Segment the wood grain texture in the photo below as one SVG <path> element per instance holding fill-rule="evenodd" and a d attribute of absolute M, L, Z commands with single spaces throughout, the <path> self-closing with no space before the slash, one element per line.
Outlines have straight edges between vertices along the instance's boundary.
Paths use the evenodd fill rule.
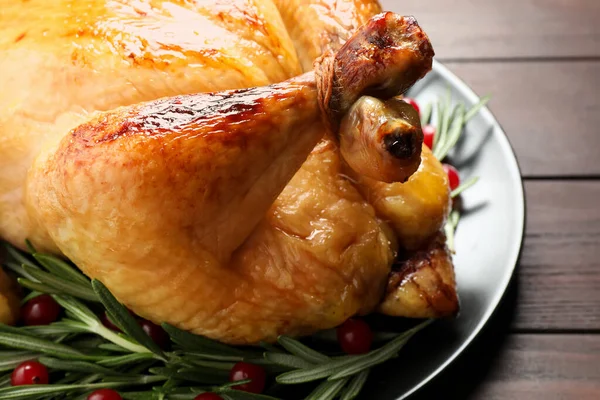
<path fill-rule="evenodd" d="M 600 2 L 596 0 L 431 0 L 381 0 L 384 9 L 407 15 L 414 15 L 430 37 L 439 60 L 452 59 L 521 58 L 574 57 L 600 57 L 600 25 L 597 21 L 600 10 Z"/>
<path fill-rule="evenodd" d="M 480 95 L 491 94 L 490 108 L 505 130 L 517 154 L 524 177 L 541 176 L 550 177 L 592 175 L 600 175 L 600 132 L 600 61 L 580 61 L 576 62 L 539 62 L 479 63 L 472 64 L 450 63 L 445 64 Z"/>
<path fill-rule="evenodd" d="M 600 181 L 525 181 L 525 188 L 527 199 L 527 222 L 525 243 L 518 271 L 518 289 L 517 312 L 513 325 L 514 329 L 539 330 L 600 330 Z"/>
<path fill-rule="evenodd" d="M 488 339 L 469 349 L 463 357 L 432 386 L 415 396 L 415 400 L 439 398 L 441 393 L 452 393 L 451 399 L 481 400 L 596 400 L 600 398 L 600 335 L 565 335 L 519 334 L 511 335 L 505 339 L 495 339 L 488 333 Z M 493 349 L 492 344 L 499 347 Z"/>

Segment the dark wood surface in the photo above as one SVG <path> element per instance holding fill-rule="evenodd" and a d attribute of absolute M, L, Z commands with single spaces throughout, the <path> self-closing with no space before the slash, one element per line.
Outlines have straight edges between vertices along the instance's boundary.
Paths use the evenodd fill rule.
<path fill-rule="evenodd" d="M 491 109 L 505 129 L 521 165 L 527 199 L 527 222 L 524 246 L 517 272 L 500 308 L 481 334 L 459 359 L 414 398 L 418 400 L 434 399 L 505 400 L 599 400 L 600 393 L 600 0 L 382 0 L 385 9 L 416 16 L 430 36 L 439 61 L 444 63 L 480 95 L 492 94 Z"/>

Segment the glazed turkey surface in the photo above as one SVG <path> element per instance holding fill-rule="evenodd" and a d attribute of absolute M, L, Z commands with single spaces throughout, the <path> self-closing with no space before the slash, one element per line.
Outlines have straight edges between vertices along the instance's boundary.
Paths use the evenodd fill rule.
<path fill-rule="evenodd" d="M 422 163 L 407 183 L 383 183 L 361 176 L 349 168 L 340 155 L 337 138 L 323 126 L 314 74 L 310 73 L 315 58 L 328 51 L 351 55 L 339 48 L 362 26 L 382 10 L 376 1 L 297 0 L 95 1 L 62 1 L 0 2 L 0 214 L 0 236 L 21 248 L 27 237 L 39 248 L 69 257 L 89 276 L 102 280 L 122 302 L 146 319 L 169 323 L 231 344 L 273 340 L 281 333 L 300 335 L 337 325 L 352 315 L 378 310 L 391 315 L 418 317 L 450 315 L 458 310 L 453 273 L 447 249 L 435 238 L 449 209 L 448 181 L 439 163 L 424 146 Z M 430 256 L 440 259 L 437 276 L 426 268 L 412 268 L 403 284 L 391 269 L 397 249 L 431 249 Z M 414 22 L 388 15 L 377 20 L 404 32 L 397 40 L 424 45 L 426 37 L 414 37 Z M 411 47 L 389 63 L 400 71 L 427 71 L 411 59 L 423 49 Z M 339 57 L 338 76 L 347 76 L 356 59 Z M 403 79 L 383 73 L 378 78 L 384 86 Z M 201 95 L 197 93 L 256 87 L 255 89 Z M 451 290 L 440 308 L 434 300 Z M 341 86 L 339 98 L 353 91 Z"/>

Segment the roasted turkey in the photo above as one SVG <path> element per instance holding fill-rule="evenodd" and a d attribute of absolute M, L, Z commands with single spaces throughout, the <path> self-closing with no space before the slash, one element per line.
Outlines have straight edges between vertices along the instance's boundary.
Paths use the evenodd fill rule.
<path fill-rule="evenodd" d="M 46 0 L 12 1 L 0 0 L 0 237 L 22 248 L 27 237 L 39 249 L 68 257 L 88 276 L 101 280 L 119 300 L 144 318 L 173 325 L 228 343 L 243 344 L 274 340 L 280 334 L 301 335 L 336 326 L 352 315 L 374 312 L 420 318 L 454 315 L 458 307 L 451 257 L 439 232 L 449 211 L 449 182 L 440 164 L 423 143 L 418 114 L 397 97 L 429 71 L 434 53 L 427 37 L 413 18 L 383 12 L 374 0 Z"/>

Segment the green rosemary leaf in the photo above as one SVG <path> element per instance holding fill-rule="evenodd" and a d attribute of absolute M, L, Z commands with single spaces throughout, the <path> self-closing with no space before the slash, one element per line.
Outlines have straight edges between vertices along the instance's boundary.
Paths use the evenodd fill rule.
<path fill-rule="evenodd" d="M 21 253 L 21 251 L 17 249 L 13 246 L 6 242 L 2 243 L 6 250 L 13 260 L 15 260 L 17 264 L 22 265 L 27 265 L 36 268 L 38 267 L 31 261 Z"/>
<path fill-rule="evenodd" d="M 40 357 L 38 361 L 43 364 L 52 369 L 57 370 L 73 372 L 80 372 L 94 374 L 101 374 L 111 376 L 109 375 L 121 374 L 118 372 L 92 363 L 81 361 L 67 361 L 49 357 Z"/>
<path fill-rule="evenodd" d="M 22 328 L 12 326 L 1 323 L 0 324 L 0 332 L 11 333 L 17 335 L 24 335 L 32 337 L 37 337 L 34 333 L 26 330 Z"/>
<path fill-rule="evenodd" d="M 0 372 L 11 371 L 17 366 L 23 362 L 35 359 L 39 356 L 39 353 L 35 353 L 26 351 L 16 351 L 10 352 L 0 351 Z"/>
<path fill-rule="evenodd" d="M 443 160 L 451 149 L 454 147 L 461 135 L 464 129 L 464 122 L 465 110 L 463 104 L 460 104 L 454 109 L 453 114 L 457 117 L 453 118 L 450 129 L 447 133 L 444 141 L 439 144 L 434 151 L 434 155 L 439 160 Z"/>
<path fill-rule="evenodd" d="M 198 394 L 205 393 L 205 391 L 200 391 L 200 390 L 196 392 L 192 391 L 195 388 L 184 387 L 186 388 L 177 388 L 171 391 L 168 396 L 168 400 L 193 400 Z M 145 400 L 147 399 L 142 399 Z"/>
<path fill-rule="evenodd" d="M 283 384 L 298 384 L 317 380 L 329 377 L 336 372 L 354 364 L 364 356 L 353 356 L 351 357 L 332 361 L 318 365 L 313 368 L 305 369 L 299 369 L 281 374 L 276 377 L 276 382 Z"/>
<path fill-rule="evenodd" d="M 33 351 L 51 355 L 59 358 L 77 360 L 95 360 L 97 357 L 88 356 L 66 345 L 52 342 L 41 338 L 31 337 L 20 334 L 0 332 L 0 344 L 12 348 Z"/>
<path fill-rule="evenodd" d="M 35 281 L 30 279 L 20 277 L 16 279 L 20 285 L 29 289 L 43 293 L 52 294 L 60 294 L 60 290 L 44 284 Z"/>
<path fill-rule="evenodd" d="M 262 394 L 256 394 L 242 391 L 233 389 L 225 389 L 218 392 L 220 396 L 225 398 L 227 397 L 233 400 L 281 400 L 278 398 Z"/>
<path fill-rule="evenodd" d="M 29 239 L 25 239 L 25 243 L 27 248 L 30 254 L 31 252 L 32 254 L 37 252 L 35 248 L 32 243 L 31 243 Z"/>
<path fill-rule="evenodd" d="M 463 183 L 458 187 L 451 192 L 451 197 L 454 198 L 461 194 L 461 193 L 475 184 L 479 179 L 479 177 L 475 176 Z"/>
<path fill-rule="evenodd" d="M 140 344 L 163 359 L 164 359 L 164 355 L 162 351 L 154 341 L 147 335 L 127 309 L 120 303 L 100 281 L 96 280 L 92 280 L 92 287 L 105 307 L 111 319 L 117 323 L 123 330 L 128 335 Z"/>
<path fill-rule="evenodd" d="M 243 361 L 245 357 L 234 355 L 223 355 L 207 353 L 195 352 L 185 352 L 180 355 L 187 357 L 192 357 L 205 360 L 223 361 L 236 362 Z"/>
<path fill-rule="evenodd" d="M 154 359 L 154 353 L 136 353 L 119 356 L 112 357 L 97 361 L 97 364 L 107 367 L 116 367 L 130 364 L 145 360 L 150 360 Z"/>
<path fill-rule="evenodd" d="M 465 122 L 467 122 L 475 116 L 480 110 L 482 108 L 488 103 L 491 98 L 492 97 L 488 95 L 480 99 L 478 103 L 477 103 L 466 113 L 465 118 Z"/>
<path fill-rule="evenodd" d="M 182 356 L 181 359 L 183 362 L 191 366 L 195 366 L 209 368 L 213 369 L 220 370 L 230 371 L 235 364 L 236 363 L 230 362 L 226 362 L 200 359 L 198 358 Z"/>
<path fill-rule="evenodd" d="M 20 304 L 23 305 L 27 303 L 30 300 L 42 294 L 43 293 L 39 292 L 33 290 L 27 294 L 21 301 Z"/>
<path fill-rule="evenodd" d="M 121 392 L 120 394 L 123 399 L 128 400 L 147 400 L 152 398 L 153 391 L 142 391 L 140 392 Z M 190 398 L 193 399 L 193 397 Z"/>
<path fill-rule="evenodd" d="M 264 354 L 264 358 L 275 364 L 295 369 L 310 368 L 314 366 L 314 363 L 309 362 L 304 359 L 294 355 L 280 353 L 266 352 Z"/>
<path fill-rule="evenodd" d="M 73 333 L 83 333 L 88 331 L 84 325 L 80 323 L 74 321 L 70 323 L 59 321 L 49 325 L 41 326 L 28 326 L 19 328 L 26 333 L 29 333 L 35 336 L 48 336 L 61 335 Z"/>
<path fill-rule="evenodd" d="M 336 330 L 334 329 L 329 329 L 321 331 L 314 333 L 311 337 L 320 341 L 334 344 L 337 343 Z M 382 332 L 373 332 L 373 343 L 377 343 L 386 342 L 393 339 L 398 336 L 397 332 Z"/>
<path fill-rule="evenodd" d="M 319 352 L 312 349 L 298 341 L 289 337 L 281 335 L 278 339 L 278 343 L 288 351 L 294 355 L 299 357 L 309 362 L 314 363 L 323 363 L 328 361 L 331 359 L 329 357 Z"/>
<path fill-rule="evenodd" d="M 435 107 L 436 109 L 436 114 L 437 118 L 435 126 L 436 126 L 436 131 L 433 140 L 432 150 L 434 150 L 439 146 L 440 138 L 440 131 L 442 124 L 443 119 L 444 117 L 444 113 L 441 102 L 438 101 Z"/>
<path fill-rule="evenodd" d="M 9 269 L 16 274 L 17 274 L 19 279 L 22 277 L 26 278 L 32 281 L 35 281 L 35 279 L 26 273 L 22 266 L 16 263 L 12 262 L 6 262 L 6 261 L 2 263 L 2 265 Z"/>
<path fill-rule="evenodd" d="M 217 393 L 219 392 L 235 386 L 243 385 L 244 384 L 249 383 L 253 380 L 249 379 L 243 379 L 245 380 L 241 380 L 233 382 L 228 382 L 219 386 L 213 386 L 210 391 Z"/>
<path fill-rule="evenodd" d="M 362 371 L 353 377 L 349 384 L 345 388 L 341 395 L 340 400 L 352 400 L 357 397 L 367 380 L 370 370 L 366 370 Z"/>
<path fill-rule="evenodd" d="M 71 281 L 66 280 L 54 275 L 29 266 L 23 266 L 25 271 L 43 284 L 58 291 L 57 293 L 69 295 L 89 301 L 99 301 L 97 295 L 89 288 Z"/>
<path fill-rule="evenodd" d="M 345 357 L 323 363 L 312 368 L 296 370 L 284 373 L 276 377 L 276 382 L 284 384 L 297 384 L 316 380 L 324 378 L 337 379 L 359 372 L 373 365 L 379 364 L 395 355 L 400 348 L 404 345 L 405 339 L 409 338 L 417 332 L 432 322 L 429 320 L 401 334 L 395 339 L 378 349 L 370 352 L 364 355 Z"/>
<path fill-rule="evenodd" d="M 91 290 L 90 284 L 90 280 L 73 267 L 64 261 L 56 257 L 49 255 L 37 253 L 33 253 L 32 256 L 43 266 L 50 272 L 62 278 L 84 286 Z"/>
<path fill-rule="evenodd" d="M 330 400 L 334 399 L 344 386 L 347 382 L 348 379 L 344 378 L 339 380 L 322 382 L 319 386 L 304 399 L 306 400 Z"/>
<path fill-rule="evenodd" d="M 12 371 L 4 375 L 0 376 L 0 388 L 2 388 L 7 387 L 11 385 L 11 379 Z"/>
<path fill-rule="evenodd" d="M 460 214 L 459 211 L 455 210 L 454 210 L 450 213 L 449 220 L 454 228 L 456 228 L 458 224 L 460 218 Z"/>
<path fill-rule="evenodd" d="M 64 308 L 80 321 L 89 326 L 92 326 L 100 324 L 98 317 L 90 310 L 88 306 L 73 297 L 61 295 L 53 295 L 53 298 Z"/>
<path fill-rule="evenodd" d="M 77 335 L 78 334 L 72 333 L 64 333 L 57 336 L 55 335 L 53 335 L 52 340 L 54 343 L 61 343 L 68 340 L 68 339 L 73 337 Z"/>
<path fill-rule="evenodd" d="M 80 395 L 68 400 L 87 400 L 87 399 L 91 393 L 90 391 L 84 391 L 84 392 L 80 394 Z M 54 397 L 49 397 L 48 400 L 52 400 L 53 398 Z"/>
<path fill-rule="evenodd" d="M 112 383 L 117 384 L 118 382 L 121 386 L 128 385 L 143 385 L 155 383 L 164 381 L 168 379 L 167 377 L 158 375 L 137 375 L 135 376 L 112 376 L 102 380 L 102 383 Z"/>
<path fill-rule="evenodd" d="M 276 346 L 272 344 L 262 341 L 259 344 L 262 348 L 269 352 L 278 353 L 285 353 L 283 350 Z"/>
<path fill-rule="evenodd" d="M 189 332 L 180 329 L 172 325 L 163 322 L 162 326 L 174 342 L 181 346 L 184 350 L 197 351 L 209 353 L 218 353 L 224 355 L 230 355 L 245 356 L 248 354 L 242 350 L 231 347 L 201 336 L 195 335 Z"/>
<path fill-rule="evenodd" d="M 343 368 L 338 369 L 328 377 L 328 381 L 350 376 L 368 369 L 374 366 L 382 363 L 394 357 L 397 353 L 408 341 L 410 337 L 402 337 L 402 339 L 398 338 L 387 344 L 383 347 L 364 356 Z"/>
<path fill-rule="evenodd" d="M 409 339 L 426 326 L 430 324 L 432 320 L 429 320 L 401 334 L 395 339 L 380 348 L 362 356 L 357 357 L 355 362 L 337 370 L 329 376 L 328 380 L 334 380 L 350 376 L 384 362 L 395 356 L 403 346 L 407 343 Z"/>
<path fill-rule="evenodd" d="M 430 123 L 433 107 L 431 103 L 427 103 L 423 108 L 421 112 L 421 124 L 424 128 L 425 125 L 431 124 Z"/>
<path fill-rule="evenodd" d="M 79 373 L 67 372 L 63 378 L 53 382 L 53 384 L 68 384 L 77 382 L 79 383 L 89 377 L 90 376 L 82 373 Z M 91 383 L 89 382 L 84 382 L 87 383 Z"/>
<path fill-rule="evenodd" d="M 178 371 L 174 368 L 170 367 L 153 367 L 149 369 L 149 373 L 160 376 L 164 376 L 165 377 L 170 378 L 174 377 L 177 372 Z"/>
<path fill-rule="evenodd" d="M 444 226 L 444 231 L 447 239 L 446 242 L 448 247 L 451 252 L 455 252 L 455 232 L 460 218 L 460 214 L 457 210 L 453 210 L 450 214 L 447 221 Z"/>
<path fill-rule="evenodd" d="M 455 116 L 457 112 L 459 106 L 457 106 L 452 109 L 448 108 L 443 110 L 443 118 L 441 127 L 438 127 L 438 130 L 435 136 L 439 136 L 439 139 L 433 149 L 434 155 L 440 153 L 442 149 L 446 147 L 449 141 L 450 137 L 450 131 L 451 123 Z"/>
<path fill-rule="evenodd" d="M 102 343 L 97 346 L 99 349 L 120 353 L 125 353 L 129 354 L 130 352 L 129 350 L 115 344 L 111 343 Z"/>
<path fill-rule="evenodd" d="M 92 390 L 104 388 L 116 388 L 130 386 L 147 384 L 161 381 L 164 379 L 160 377 L 145 376 L 134 378 L 126 377 L 124 381 L 114 380 L 102 382 L 87 384 L 78 384 L 58 385 L 54 384 L 46 385 L 33 385 L 9 387 L 0 389 L 0 399 L 4 400 L 15 399 L 24 399 L 37 398 L 42 395 L 52 394 L 56 395 L 71 392 L 75 390 Z"/>

